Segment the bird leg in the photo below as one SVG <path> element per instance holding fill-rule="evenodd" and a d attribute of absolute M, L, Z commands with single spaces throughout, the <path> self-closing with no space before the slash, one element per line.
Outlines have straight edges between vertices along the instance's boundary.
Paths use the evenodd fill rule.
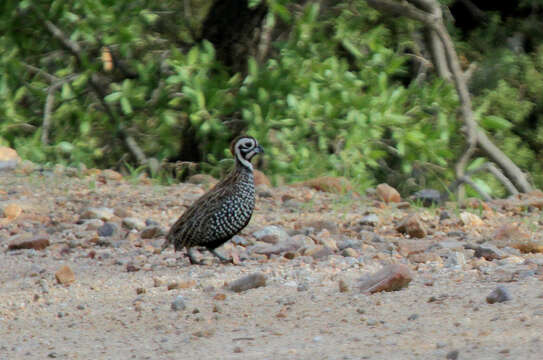
<path fill-rule="evenodd" d="M 198 260 L 197 259 L 193 248 L 188 248 L 186 256 L 188 256 L 191 263 L 192 264 L 200 264 L 202 263 Z"/>
<path fill-rule="evenodd" d="M 226 263 L 233 263 L 233 259 L 231 257 L 230 259 L 225 257 L 225 256 L 216 251 L 216 249 L 208 249 L 211 253 L 221 260 L 221 262 Z"/>

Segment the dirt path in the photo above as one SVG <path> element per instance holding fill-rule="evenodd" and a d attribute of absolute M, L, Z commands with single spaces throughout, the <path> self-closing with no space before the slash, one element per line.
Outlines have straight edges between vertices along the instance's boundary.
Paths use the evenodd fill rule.
<path fill-rule="evenodd" d="M 357 199 L 298 188 L 261 189 L 255 216 L 240 238 L 220 249 L 226 253 L 234 252 L 242 258 L 241 265 L 222 265 L 213 260 L 202 266 L 190 266 L 184 256 L 169 249 L 159 255 L 156 250 L 162 242 L 162 237 L 142 238 L 143 229 L 165 228 L 205 190 L 193 184 L 181 184 L 169 187 L 114 180 L 114 175 L 72 177 L 48 172 L 24 176 L 0 171 L 0 210 L 13 203 L 23 211 L 15 218 L 0 218 L 0 359 L 385 359 L 540 359 L 543 352 L 543 291 L 541 271 L 543 260 L 541 253 L 522 253 L 512 247 L 516 241 L 536 241 L 541 230 L 539 211 L 502 211 L 497 208 L 470 209 L 409 207 L 405 210 L 367 198 Z M 362 294 L 358 288 L 359 278 L 392 263 L 408 264 L 414 280 L 401 291 Z M 306 245 L 294 251 L 281 251 L 276 255 L 271 247 L 281 245 L 257 241 L 254 232 L 275 224 Z M 397 232 L 397 224 L 410 213 L 417 213 L 428 234 L 423 239 L 412 239 Z M 224 284 L 258 271 L 266 276 L 266 285 L 239 293 L 228 290 Z M 472 247 L 487 240 L 496 245 L 501 259 L 485 260 Z M 51 243 L 43 250 L 26 249 L 8 251 L 8 245 L 41 238 Z M 500 284 L 506 288 L 513 300 L 488 305 L 485 297 Z M 111 209 L 110 220 L 79 220 L 90 207 Z M 59 284 L 54 275 L 65 264 L 72 269 L 76 280 L 68 285 Z M 482 223 L 464 225 L 460 215 L 465 211 L 475 214 Z M 378 216 L 376 225 L 361 219 L 370 214 Z M 349 291 L 339 292 L 339 280 L 346 282 Z M 172 310 L 174 300 L 185 309 Z M 445 209 L 451 218 L 439 221 Z M 515 223 L 513 230 L 502 226 Z"/>

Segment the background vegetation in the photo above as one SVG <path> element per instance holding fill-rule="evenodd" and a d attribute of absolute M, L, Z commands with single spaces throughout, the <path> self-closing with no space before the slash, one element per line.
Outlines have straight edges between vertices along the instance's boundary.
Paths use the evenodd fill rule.
<path fill-rule="evenodd" d="M 459 128 L 458 99 L 453 86 L 437 76 L 425 56 L 423 26 L 408 20 L 384 16 L 361 1 L 207 1 L 135 0 L 130 2 L 109 0 L 49 1 L 5 0 L 0 9 L 0 144 L 14 147 L 22 157 L 40 163 L 84 164 L 88 167 L 136 168 L 153 157 L 163 164 L 176 161 L 201 163 L 204 171 L 217 171 L 217 163 L 226 158 L 229 140 L 242 131 L 257 137 L 267 151 L 259 165 L 276 183 L 296 181 L 325 174 L 347 176 L 362 189 L 384 180 L 408 193 L 423 187 L 445 188 L 454 178 L 453 164 L 462 151 L 464 137 Z M 522 169 L 529 172 L 536 186 L 542 187 L 543 121 L 543 0 L 527 0 L 500 5 L 487 1 L 443 0 L 449 27 L 466 70 L 478 63 L 469 80 L 477 122 Z M 482 174 L 474 181 L 492 195 L 503 196 L 504 190 L 495 180 Z M 485 160 L 476 156 L 471 168 Z"/>

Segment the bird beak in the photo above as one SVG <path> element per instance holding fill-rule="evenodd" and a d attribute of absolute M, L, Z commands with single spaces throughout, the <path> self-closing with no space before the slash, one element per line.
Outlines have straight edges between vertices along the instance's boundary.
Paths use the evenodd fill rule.
<path fill-rule="evenodd" d="M 259 145 L 259 147 L 258 145 L 256 149 L 255 149 L 257 153 L 264 153 L 264 149 Z"/>

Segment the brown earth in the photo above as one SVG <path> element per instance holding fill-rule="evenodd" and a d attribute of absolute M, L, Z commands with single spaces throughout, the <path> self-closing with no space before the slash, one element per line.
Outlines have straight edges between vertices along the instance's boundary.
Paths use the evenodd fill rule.
<path fill-rule="evenodd" d="M 203 192 L 202 185 L 182 184 L 167 187 L 91 171 L 91 177 L 56 167 L 55 172 L 45 171 L 25 175 L 10 171 L 0 172 L 0 216 L 9 204 L 12 216 L 0 218 L 0 359 L 464 359 L 540 359 L 543 352 L 543 256 L 540 252 L 542 219 L 539 208 L 530 205 L 530 196 L 492 203 L 472 202 L 473 208 L 462 209 L 451 203 L 446 207 L 420 208 L 408 203 L 386 204 L 377 198 L 325 193 L 302 187 L 260 188 L 255 213 L 250 225 L 237 237 L 219 250 L 240 258 L 240 265 L 223 265 L 203 251 L 207 265 L 191 266 L 182 253 L 174 253 L 171 248 L 160 254 L 157 250 L 164 240 L 159 235 Z M 359 288 L 361 278 L 367 278 L 389 264 L 407 264 L 413 280 L 401 290 L 368 295 Z M 237 293 L 225 285 L 254 272 L 265 275 L 265 285 Z M 396 229 L 412 213 L 425 231 L 424 238 L 413 238 Z M 512 300 L 489 304 L 485 298 L 499 285 L 504 286 Z M 270 242 L 258 241 L 254 233 L 272 224 L 285 231 L 267 237 Z M 47 239 L 49 246 L 24 249 L 9 245 Z M 65 282 L 54 276 L 66 265 L 76 278 Z M 22 210 L 13 212 L 14 204 Z"/>

